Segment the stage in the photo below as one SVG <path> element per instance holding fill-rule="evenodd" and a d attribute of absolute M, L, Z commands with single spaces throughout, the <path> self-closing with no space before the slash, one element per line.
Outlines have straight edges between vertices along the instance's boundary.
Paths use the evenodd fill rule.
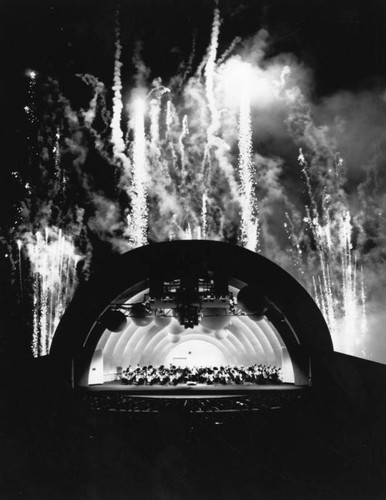
<path fill-rule="evenodd" d="M 265 385 L 251 384 L 229 384 L 225 385 L 221 384 L 201 384 L 197 383 L 196 385 L 180 384 L 176 386 L 168 385 L 127 385 L 123 384 L 119 381 L 114 381 L 103 384 L 91 385 L 82 390 L 94 392 L 120 392 L 133 397 L 158 397 L 162 398 L 169 397 L 182 397 L 186 398 L 197 397 L 222 397 L 246 395 L 251 395 L 256 392 L 265 391 L 303 391 L 310 388 L 307 386 L 297 386 L 293 384 L 269 384 Z"/>
<path fill-rule="evenodd" d="M 157 413 L 166 410 L 172 410 L 193 413 L 233 412 L 238 411 L 257 411 L 279 409 L 291 402 L 304 398 L 311 389 L 307 386 L 296 386 L 292 384 L 268 385 L 245 384 L 241 385 L 214 385 L 198 384 L 194 386 L 187 385 L 169 386 L 132 386 L 124 385 L 118 382 L 112 382 L 102 385 L 91 386 L 79 390 L 79 401 L 92 411 L 103 411 L 129 413 Z"/>

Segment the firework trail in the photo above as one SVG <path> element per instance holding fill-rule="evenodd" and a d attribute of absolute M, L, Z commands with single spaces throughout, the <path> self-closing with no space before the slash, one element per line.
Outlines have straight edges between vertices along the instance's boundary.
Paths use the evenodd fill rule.
<path fill-rule="evenodd" d="M 32 295 L 33 313 L 24 308 L 26 322 L 30 313 L 33 324 L 31 348 L 34 357 L 48 354 L 54 332 L 66 307 L 71 299 L 76 285 L 76 266 L 81 252 L 75 249 L 73 238 L 81 229 L 83 221 L 77 216 L 78 211 L 77 207 L 71 206 L 67 197 L 67 175 L 62 163 L 62 154 L 66 146 L 73 147 L 73 142 L 69 139 L 73 133 L 78 131 L 80 122 L 67 101 L 58 90 L 55 81 L 50 80 L 43 85 L 48 95 L 44 96 L 48 104 L 44 116 L 40 118 L 34 155 L 30 162 L 30 168 L 25 176 L 28 180 L 23 180 L 27 197 L 21 203 L 20 209 L 23 216 L 12 232 L 17 244 L 19 256 L 19 282 L 22 306 L 30 303 L 28 297 Z M 23 266 L 22 258 L 26 259 L 25 269 L 29 268 L 32 278 L 22 272 Z M 76 158 L 73 165 L 80 165 L 80 159 Z M 65 234 L 58 228 L 66 226 Z M 82 153 L 84 159 L 85 149 Z"/>
<path fill-rule="evenodd" d="M 336 334 L 336 307 L 331 279 L 331 274 L 328 260 L 331 256 L 331 252 L 330 224 L 323 225 L 322 221 L 312 189 L 308 168 L 302 149 L 300 149 L 298 160 L 302 170 L 305 179 L 311 207 L 306 206 L 306 216 L 304 220 L 311 232 L 313 236 L 320 268 L 320 273 L 316 278 L 312 274 L 314 296 L 318 305 L 325 317 L 332 333 Z"/>
<path fill-rule="evenodd" d="M 192 229 L 190 224 L 188 224 L 187 228 L 184 232 L 184 239 L 188 240 L 192 240 L 193 238 L 193 234 Z"/>
<path fill-rule="evenodd" d="M 205 191 L 202 196 L 202 202 L 201 223 L 201 238 L 199 239 L 203 239 L 205 240 L 207 236 L 207 195 Z"/>
<path fill-rule="evenodd" d="M 76 265 L 79 259 L 76 253 L 74 244 L 71 237 L 63 235 L 62 231 L 56 228 L 46 228 L 44 234 L 40 232 L 24 236 L 29 238 L 26 244 L 28 254 L 31 258 L 34 294 L 33 298 L 34 312 L 32 346 L 33 357 L 42 356 L 48 354 L 53 336 L 64 310 L 72 296 L 76 285 Z"/>
<path fill-rule="evenodd" d="M 129 225 L 130 231 L 129 235 L 133 243 L 134 247 L 142 246 L 147 244 L 147 237 L 148 215 L 146 195 L 146 143 L 144 119 L 145 119 L 145 100 L 137 96 L 133 105 L 134 125 L 133 162 L 133 172 L 132 177 L 133 181 L 132 190 L 132 211 L 130 215 L 130 221 Z"/>
<path fill-rule="evenodd" d="M 302 257 L 303 257 L 303 252 L 301 248 L 301 239 L 296 233 L 295 225 L 289 213 L 285 211 L 286 220 L 283 225 L 290 245 L 290 252 L 292 260 L 296 273 L 300 275 L 300 277 L 304 277 L 304 269 Z"/>
<path fill-rule="evenodd" d="M 239 121 L 239 138 L 238 142 L 239 148 L 239 159 L 238 163 L 241 181 L 241 244 L 250 250 L 257 251 L 259 247 L 259 224 L 256 216 L 257 206 L 254 194 L 253 176 L 252 145 L 252 133 L 250 111 L 250 106 L 248 88 L 248 84 L 243 84 L 245 79 L 241 78 Z"/>
<path fill-rule="evenodd" d="M 111 141 L 113 145 L 113 149 L 114 155 L 117 159 L 121 160 L 127 173 L 130 169 L 130 163 L 126 155 L 124 154 L 125 150 L 125 143 L 123 139 L 123 132 L 121 126 L 121 122 L 123 109 L 122 94 L 122 85 L 121 72 L 122 64 L 121 60 L 122 46 L 120 40 L 119 12 L 118 10 L 116 16 L 115 39 L 115 51 L 114 70 L 113 85 L 112 89 L 114 93 L 113 100 L 113 111 L 111 123 Z"/>
<path fill-rule="evenodd" d="M 287 129 L 296 142 L 304 147 L 311 159 L 309 164 L 305 158 L 301 147 L 298 159 L 306 185 L 310 205 L 306 207 L 306 216 L 303 220 L 311 234 L 316 250 L 307 249 L 308 268 L 302 276 L 312 276 L 312 288 L 309 284 L 308 289 L 313 289 L 314 298 L 325 316 L 334 340 L 335 346 L 347 352 L 354 353 L 357 333 L 357 325 L 361 324 L 365 327 L 365 311 L 363 302 L 364 292 L 359 292 L 357 271 L 358 262 L 353 256 L 354 249 L 352 245 L 353 229 L 348 201 L 343 187 L 346 181 L 343 171 L 343 161 L 336 153 L 335 143 L 328 135 L 327 128 L 314 125 L 309 104 L 298 86 L 294 85 L 288 88 L 288 80 L 291 74 L 290 68 L 286 66 L 282 71 L 277 85 L 278 95 L 283 98 L 288 108 Z M 315 270 L 315 260 L 312 255 L 316 256 L 317 268 Z M 294 264 L 299 267 L 299 259 Z"/>
<path fill-rule="evenodd" d="M 322 200 L 320 213 L 312 190 L 308 167 L 302 150 L 300 150 L 299 161 L 305 178 L 311 206 L 307 211 L 305 221 L 312 233 L 320 268 L 318 276 L 313 278 L 314 296 L 327 321 L 337 347 L 347 352 L 354 352 L 355 346 L 358 342 L 357 334 L 358 324 L 362 323 L 362 327 L 365 328 L 364 289 L 363 278 L 359 286 L 357 272 L 358 263 L 353 256 L 352 238 L 353 230 L 349 209 L 341 198 L 339 205 L 336 200 L 334 206 L 331 202 L 332 197 L 329 193 L 325 193 Z M 339 158 L 336 164 L 339 177 L 342 164 Z M 343 322 L 338 322 L 339 318 L 344 318 Z"/>
<path fill-rule="evenodd" d="M 22 240 L 18 239 L 17 238 L 16 242 L 18 250 L 18 257 L 19 277 L 20 298 L 20 302 L 22 310 L 23 310 L 23 301 L 24 303 L 23 296 L 23 285 L 22 264 L 22 252 L 21 254 L 22 246 Z"/>
<path fill-rule="evenodd" d="M 181 88 L 189 76 L 192 72 L 193 66 L 193 62 L 195 58 L 196 54 L 196 33 L 194 33 L 192 45 L 192 49 L 184 74 L 183 74 L 179 83 L 179 87 Z"/>
<path fill-rule="evenodd" d="M 170 137 L 171 133 L 171 129 L 173 122 L 173 112 L 172 103 L 169 99 L 167 102 L 166 115 L 165 121 L 166 125 L 166 136 L 169 137 Z"/>
<path fill-rule="evenodd" d="M 29 79 L 28 92 L 28 104 L 23 108 L 26 114 L 31 125 L 36 124 L 37 120 L 35 112 L 36 104 L 35 100 L 36 100 L 35 96 L 36 86 L 37 72 L 33 70 L 29 70 L 25 73 Z"/>
<path fill-rule="evenodd" d="M 215 66 L 219 66 L 224 63 L 226 59 L 230 56 L 236 47 L 241 41 L 241 38 L 237 36 L 234 39 L 228 48 L 221 56 L 217 61 Z"/>
<path fill-rule="evenodd" d="M 216 66 L 216 60 L 218 44 L 218 40 L 221 21 L 220 16 L 220 11 L 216 8 L 214 12 L 212 27 L 211 39 L 208 51 L 208 56 L 205 67 L 205 83 L 206 95 L 211 118 L 211 122 L 207 132 L 208 136 L 208 142 L 210 142 L 213 135 L 215 135 L 219 128 L 220 124 L 214 92 L 214 81 Z"/>
<path fill-rule="evenodd" d="M 365 357 L 367 354 L 365 344 L 366 339 L 365 337 L 368 330 L 367 319 L 366 300 L 366 296 L 364 276 L 364 270 L 363 265 L 361 265 L 360 274 L 360 295 L 362 310 L 360 330 L 361 332 L 361 337 L 360 342 L 362 346 L 362 350 L 361 355 Z"/>
<path fill-rule="evenodd" d="M 150 129 L 151 145 L 153 149 L 157 151 L 159 147 L 159 126 L 160 108 L 160 104 L 158 99 L 153 98 L 150 102 L 150 118 L 151 122 Z"/>
<path fill-rule="evenodd" d="M 188 116 L 184 115 L 182 123 L 182 131 L 180 135 L 178 140 L 179 144 L 181 163 L 181 168 L 183 169 L 185 164 L 185 160 L 184 143 L 183 141 L 185 137 L 187 137 L 189 133 L 188 122 Z"/>

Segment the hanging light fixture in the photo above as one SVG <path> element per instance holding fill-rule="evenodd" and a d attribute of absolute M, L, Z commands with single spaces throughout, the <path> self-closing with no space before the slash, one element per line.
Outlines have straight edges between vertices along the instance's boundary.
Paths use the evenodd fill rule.
<path fill-rule="evenodd" d="M 109 309 L 101 316 L 101 322 L 105 327 L 107 329 L 112 332 L 120 332 L 124 330 L 127 325 L 127 319 L 124 313 L 118 310 Z"/>

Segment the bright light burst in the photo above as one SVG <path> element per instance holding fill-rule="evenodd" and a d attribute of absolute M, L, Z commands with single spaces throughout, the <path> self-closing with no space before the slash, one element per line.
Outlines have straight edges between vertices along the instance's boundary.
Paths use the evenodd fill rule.
<path fill-rule="evenodd" d="M 350 214 L 347 206 L 339 203 L 338 208 L 330 206 L 331 198 L 329 194 L 325 193 L 319 210 L 311 185 L 308 166 L 302 151 L 300 149 L 299 160 L 305 178 L 310 200 L 310 208 L 306 207 L 307 215 L 305 222 L 312 233 L 315 244 L 320 269 L 317 275 L 313 276 L 314 297 L 328 324 L 333 338 L 336 349 L 353 354 L 363 354 L 364 337 L 366 330 L 365 292 L 362 268 L 359 277 L 357 272 L 358 266 L 351 243 L 353 231 Z M 341 167 L 341 158 L 335 166 Z"/>
<path fill-rule="evenodd" d="M 37 71 L 36 71 L 32 69 L 28 69 L 25 71 L 25 75 L 32 81 L 36 80 L 36 79 L 38 75 Z"/>
<path fill-rule="evenodd" d="M 48 354 L 53 336 L 65 309 L 73 295 L 76 284 L 76 265 L 79 259 L 71 237 L 63 234 L 62 230 L 55 228 L 46 228 L 43 233 L 39 231 L 35 234 L 25 235 L 27 253 L 31 263 L 33 279 L 33 303 L 34 307 L 32 352 L 34 357 L 41 356 Z"/>

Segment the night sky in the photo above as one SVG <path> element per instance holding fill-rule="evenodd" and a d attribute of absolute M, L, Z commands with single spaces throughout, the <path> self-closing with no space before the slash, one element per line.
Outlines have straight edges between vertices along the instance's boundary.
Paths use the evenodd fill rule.
<path fill-rule="evenodd" d="M 270 33 L 266 59 L 285 53 L 294 54 L 312 73 L 312 95 L 316 99 L 344 90 L 357 91 L 383 85 L 386 77 L 386 4 L 381 0 L 362 1 L 304 0 L 279 0 L 246 2 L 223 0 L 219 4 L 221 10 L 222 22 L 218 54 L 222 53 L 237 35 L 245 41 L 263 27 Z M 17 154 L 23 147 L 23 136 L 26 119 L 24 109 L 29 81 L 24 72 L 31 68 L 39 72 L 42 77 L 58 78 L 64 91 L 78 106 L 86 96 L 75 75 L 79 73 L 91 73 L 111 87 L 114 47 L 114 22 L 117 2 L 94 0 L 73 1 L 19 0 L 2 0 L 0 10 L 2 63 L 0 96 L 4 118 L 3 131 L 4 146 L 2 157 L 5 165 L 2 174 L 21 166 Z M 198 65 L 208 47 L 214 2 L 202 0 L 181 1 L 165 0 L 132 0 L 119 2 L 124 64 L 122 74 L 127 91 L 133 84 L 132 54 L 140 43 L 142 58 L 151 71 L 149 79 L 160 77 L 166 82 L 179 71 L 181 65 L 189 59 L 194 38 L 196 45 L 196 53 L 193 64 Z"/>
<path fill-rule="evenodd" d="M 315 71 L 316 93 L 321 95 L 343 89 L 355 89 L 385 76 L 386 63 L 383 56 L 386 46 L 385 31 L 386 8 L 383 1 L 308 1 L 304 0 L 240 2 L 235 0 L 219 2 L 223 20 L 219 52 L 226 48 L 235 36 L 246 38 L 253 35 L 261 28 L 267 28 L 270 34 L 269 56 L 291 51 Z M 26 67 L 33 67 L 45 74 L 61 77 L 81 72 L 93 73 L 108 84 L 111 77 L 111 61 L 114 39 L 113 25 L 117 3 L 97 0 L 72 1 L 2 0 L 1 5 L 1 39 L 3 50 L 3 76 L 21 77 Z M 129 61 L 135 43 L 142 41 L 145 61 L 152 70 L 153 76 L 160 76 L 166 79 L 176 73 L 179 64 L 190 56 L 193 35 L 197 34 L 197 62 L 208 45 L 214 1 L 133 0 L 120 2 L 122 40 L 126 57 Z M 124 71 L 128 80 L 133 69 L 128 63 Z"/>
<path fill-rule="evenodd" d="M 345 89 L 357 89 L 383 79 L 386 71 L 386 63 L 383 55 L 386 48 L 385 24 L 386 20 L 386 5 L 380 0 L 335 2 L 331 0 L 309 1 L 304 0 L 240 2 L 235 0 L 219 2 L 223 20 L 219 51 L 224 51 L 236 35 L 245 38 L 252 36 L 261 28 L 269 29 L 270 37 L 269 56 L 285 52 L 293 53 L 314 70 L 315 76 L 315 94 L 319 96 Z M 72 1 L 2 0 L 1 5 L 2 85 L 12 82 L 14 91 L 7 99 L 13 97 L 15 106 L 23 100 L 23 75 L 26 68 L 32 67 L 44 74 L 66 79 L 79 72 L 95 74 L 108 85 L 111 81 L 114 37 L 114 20 L 117 3 L 97 0 Z M 180 63 L 187 60 L 191 51 L 193 35 L 197 40 L 197 64 L 208 46 L 214 1 L 133 0 L 120 2 L 122 41 L 127 62 L 123 73 L 129 83 L 133 70 L 130 61 L 134 46 L 140 40 L 143 44 L 143 58 L 152 71 L 152 76 L 161 76 L 166 80 L 177 72 Z"/>
<path fill-rule="evenodd" d="M 29 79 L 25 76 L 28 69 L 37 70 L 41 79 L 49 77 L 57 78 L 65 95 L 69 97 L 75 107 L 85 103 L 89 95 L 75 75 L 79 73 L 92 73 L 108 87 L 112 86 L 114 47 L 114 21 L 118 2 L 95 0 L 72 1 L 18 0 L 2 0 L 0 4 L 1 70 L 0 88 L 1 108 L 3 113 L 2 156 L 3 162 L 1 188 L 10 171 L 26 167 L 23 151 L 27 118 L 23 109 L 26 103 Z M 267 60 L 280 54 L 293 54 L 312 74 L 310 92 L 315 100 L 343 91 L 359 92 L 368 89 L 378 88 L 385 84 L 386 70 L 386 4 L 381 0 L 362 1 L 304 0 L 280 0 L 245 2 L 225 0 L 219 2 L 222 19 L 218 53 L 223 53 L 237 35 L 245 41 L 263 28 L 269 31 L 269 41 L 265 56 Z M 196 47 L 193 67 L 197 67 L 205 53 L 209 41 L 214 2 L 202 0 L 181 1 L 165 0 L 132 0 L 119 2 L 123 61 L 122 76 L 126 93 L 134 86 L 133 75 L 135 71 L 132 61 L 133 52 L 139 45 L 142 59 L 150 71 L 148 82 L 159 76 L 165 82 L 178 73 L 191 54 L 194 39 Z"/>

